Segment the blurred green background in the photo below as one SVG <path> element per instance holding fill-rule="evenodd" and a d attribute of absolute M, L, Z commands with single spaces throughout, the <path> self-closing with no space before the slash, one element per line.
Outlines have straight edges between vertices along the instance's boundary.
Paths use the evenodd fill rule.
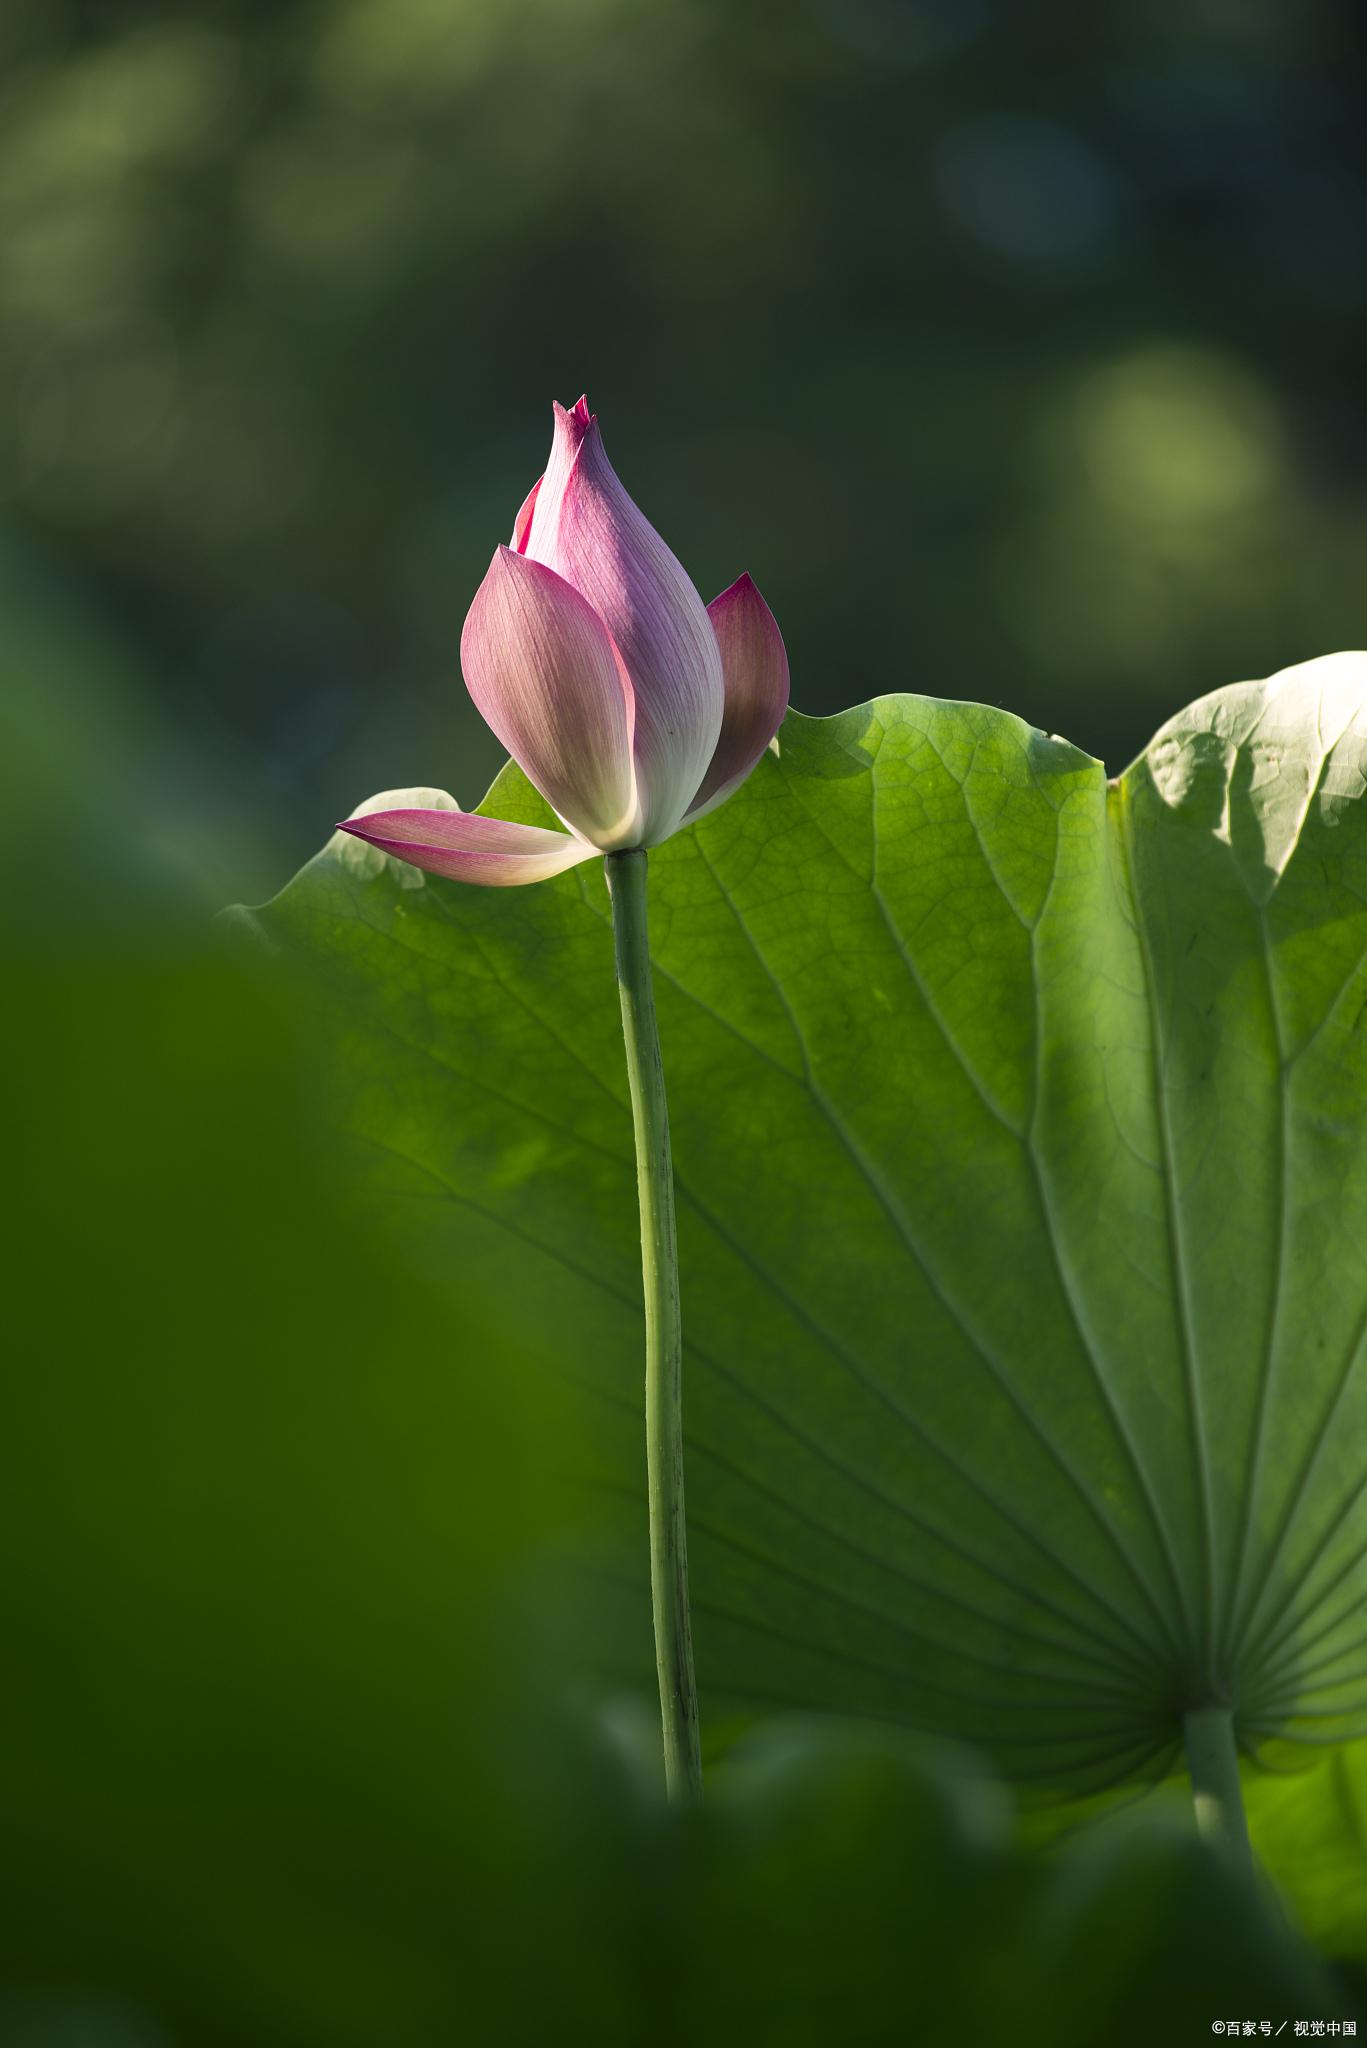
<path fill-rule="evenodd" d="M 1169 712 L 1210 688 L 1362 639 L 1367 518 L 1367 216 L 1361 160 L 1367 17 L 1351 0 L 381 0 L 9 1 L 0 13 L 0 474 L 13 528 L 144 663 L 168 722 L 230 779 L 256 848 L 224 893 L 250 895 L 274 884 L 355 801 L 382 787 L 435 782 L 474 802 L 499 763 L 459 684 L 457 645 L 466 605 L 548 447 L 550 400 L 589 391 L 619 471 L 709 597 L 748 566 L 775 607 L 791 648 L 795 703 L 817 713 L 900 688 L 998 702 L 1122 766 Z"/>
<path fill-rule="evenodd" d="M 466 1311 L 457 1276 L 397 1265 L 347 1203 L 314 1090 L 307 1007 L 215 943 L 211 908 L 269 893 L 365 794 L 422 781 L 474 802 L 499 764 L 460 687 L 456 650 L 467 602 L 548 446 L 550 399 L 589 390 L 620 473 L 709 596 L 748 566 L 780 616 L 805 712 L 903 688 L 998 702 L 1122 765 L 1169 711 L 1220 683 L 1361 640 L 1367 511 L 1367 228 L 1361 120 L 1367 37 L 1359 7 L 1274 0 L 1015 5 L 1003 0 L 235 0 L 195 5 L 6 0 L 0 14 L 0 656 L 7 1009 L 6 1324 L 14 1355 L 0 1485 L 7 1684 L 0 1698 L 0 2042 L 7 2048 L 416 2048 L 458 2042 L 882 2041 L 915 2024 L 989 2040 L 1185 2039 L 1220 2008 L 1340 2013 L 1177 1830 L 1087 1850 L 1046 1885 L 938 1758 L 830 1731 L 762 1739 L 701 1831 L 669 1834 L 644 1791 L 632 1728 L 556 1708 L 564 1519 L 540 1482 L 572 1451 L 542 1381 Z"/>

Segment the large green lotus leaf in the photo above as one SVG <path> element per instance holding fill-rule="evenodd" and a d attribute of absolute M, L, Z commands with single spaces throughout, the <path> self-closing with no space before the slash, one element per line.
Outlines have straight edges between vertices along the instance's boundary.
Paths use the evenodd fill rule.
<path fill-rule="evenodd" d="M 1307 1772 L 1260 1774 L 1247 1790 L 1250 1825 L 1263 1860 L 1285 1892 L 1301 1924 L 1332 1957 L 1348 1959 L 1367 1970 L 1367 1744 L 1360 1742 L 1337 1747 Z"/>
<path fill-rule="evenodd" d="M 1339 656 L 1215 694 L 1175 718 L 1123 777 L 999 709 L 890 697 L 823 721 L 795 717 L 737 798 L 651 857 L 653 940 L 676 1149 L 685 1325 L 690 1536 L 700 1688 L 711 1721 L 783 1703 L 884 1716 L 976 1741 L 1021 1785 L 1084 1794 L 1170 1768 L 1187 1705 L 1231 1701 L 1245 1751 L 1274 1763 L 1285 1745 L 1336 1740 L 1367 1725 L 1367 1375 L 1361 1372 L 1367 1295 L 1367 657 Z M 434 882 L 339 834 L 261 914 L 261 930 L 323 979 L 320 1050 L 334 1069 L 365 1182 L 418 1257 L 489 1293 L 503 1320 L 601 1413 L 593 1488 L 602 1507 L 597 1654 L 621 1677 L 649 1683 L 640 1402 L 642 1340 L 632 1152 L 605 886 L 596 866 L 517 892 Z M 486 808 L 544 822 L 541 802 L 510 767 Z"/>

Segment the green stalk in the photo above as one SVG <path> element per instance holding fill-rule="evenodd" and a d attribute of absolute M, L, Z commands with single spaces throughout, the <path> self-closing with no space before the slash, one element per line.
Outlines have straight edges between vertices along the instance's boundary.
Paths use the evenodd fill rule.
<path fill-rule="evenodd" d="M 1198 1828 L 1204 1840 L 1218 1847 L 1232 1863 L 1245 1872 L 1252 1872 L 1252 1857 L 1242 1796 L 1232 1710 L 1227 1707 L 1202 1707 L 1185 1713 L 1184 1733 Z"/>
<path fill-rule="evenodd" d="M 681 1328 L 672 1164 L 666 1094 L 654 1002 L 647 919 L 647 856 L 643 849 L 609 853 L 604 863 L 613 911 L 617 970 L 636 1145 L 646 1336 L 646 1439 L 652 1602 L 667 1792 L 672 1801 L 685 1804 L 701 1793 L 700 1741 L 689 1610 L 683 1466 Z"/>

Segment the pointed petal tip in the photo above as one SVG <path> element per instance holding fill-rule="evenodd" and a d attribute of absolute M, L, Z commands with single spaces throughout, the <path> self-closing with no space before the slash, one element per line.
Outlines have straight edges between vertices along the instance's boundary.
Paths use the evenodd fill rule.
<path fill-rule="evenodd" d="M 747 570 L 742 572 L 734 581 L 709 602 L 707 607 L 709 614 L 713 614 L 718 608 L 738 599 L 753 599 L 772 617 L 768 607 L 751 573 Z"/>
<path fill-rule="evenodd" d="M 566 408 L 557 401 L 553 402 L 554 426 L 554 442 L 572 464 L 587 441 L 601 439 L 597 416 L 589 410 L 586 396 L 581 395 L 572 407 Z M 553 477 L 550 500 L 557 503 L 564 488 L 565 476 L 557 473 L 554 449 L 547 473 Z"/>

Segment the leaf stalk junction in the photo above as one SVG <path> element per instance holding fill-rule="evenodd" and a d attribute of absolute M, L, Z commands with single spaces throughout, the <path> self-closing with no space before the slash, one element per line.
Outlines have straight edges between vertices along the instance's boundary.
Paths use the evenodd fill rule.
<path fill-rule="evenodd" d="M 1252 1873 L 1252 1859 L 1239 1774 L 1237 1745 L 1232 1709 L 1226 1706 L 1206 1706 L 1189 1710 L 1184 1717 L 1184 1736 L 1198 1829 L 1202 1837 L 1244 1873 Z"/>

